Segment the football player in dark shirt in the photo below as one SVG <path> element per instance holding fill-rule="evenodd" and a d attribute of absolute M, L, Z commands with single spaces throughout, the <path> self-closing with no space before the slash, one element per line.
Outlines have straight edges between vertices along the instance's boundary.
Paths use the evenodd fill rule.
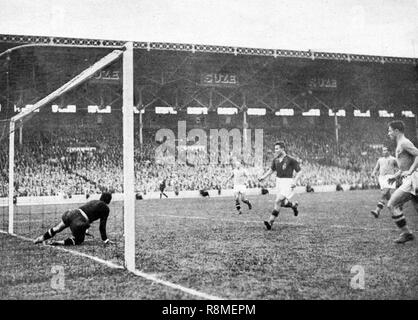
<path fill-rule="evenodd" d="M 166 186 L 166 179 L 164 179 L 160 184 L 159 188 L 160 190 L 160 199 L 161 199 L 163 195 L 167 198 L 169 197 L 164 193 Z"/>
<path fill-rule="evenodd" d="M 73 236 L 61 241 L 56 241 L 49 243 L 52 245 L 64 245 L 66 246 L 79 245 L 83 243 L 85 238 L 86 232 L 89 228 L 91 223 L 97 220 L 100 220 L 99 230 L 100 232 L 102 241 L 106 244 L 114 243 L 108 239 L 106 232 L 106 226 L 109 213 L 109 209 L 108 205 L 111 201 L 112 197 L 111 193 L 106 192 L 101 195 L 100 200 L 92 200 L 77 209 L 66 211 L 62 216 L 62 221 L 54 227 L 49 229 L 45 234 L 40 236 L 33 241 L 36 244 L 43 242 L 51 238 L 60 232 L 69 227 Z"/>
<path fill-rule="evenodd" d="M 287 207 L 292 208 L 295 216 L 298 216 L 298 203 L 290 201 L 294 194 L 294 189 L 300 178 L 302 172 L 298 161 L 286 154 L 285 147 L 285 143 L 281 141 L 276 142 L 274 147 L 275 153 L 275 157 L 272 162 L 271 168 L 263 175 L 259 179 L 259 181 L 263 180 L 269 176 L 274 172 L 276 172 L 276 199 L 274 205 L 274 209 L 270 217 L 269 221 L 264 221 L 267 230 L 271 230 L 273 224 L 276 218 L 278 217 L 281 207 Z M 296 175 L 294 176 L 295 171 Z"/>
<path fill-rule="evenodd" d="M 389 123 L 388 128 L 388 134 L 390 138 L 396 142 L 396 150 L 395 152 L 397 164 L 399 171 L 387 181 L 391 183 L 401 180 L 401 185 L 395 190 L 387 204 L 387 206 L 391 213 L 394 221 L 397 226 L 402 232 L 399 238 L 395 239 L 395 243 L 402 244 L 415 239 L 414 233 L 410 231 L 405 217 L 403 213 L 403 205 L 408 202 L 411 201 L 416 213 L 418 213 L 418 150 L 408 138 L 404 135 L 405 127 L 404 121 L 396 120 Z"/>

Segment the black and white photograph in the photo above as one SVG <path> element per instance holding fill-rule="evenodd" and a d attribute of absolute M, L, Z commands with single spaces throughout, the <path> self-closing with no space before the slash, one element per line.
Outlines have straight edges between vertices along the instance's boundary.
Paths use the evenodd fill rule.
<path fill-rule="evenodd" d="M 0 300 L 127 300 L 156 301 L 153 319 L 240 317 L 250 318 L 261 312 L 258 301 L 319 300 L 418 300 L 418 0 L 263 0 L 72 0 L 0 0 Z"/>

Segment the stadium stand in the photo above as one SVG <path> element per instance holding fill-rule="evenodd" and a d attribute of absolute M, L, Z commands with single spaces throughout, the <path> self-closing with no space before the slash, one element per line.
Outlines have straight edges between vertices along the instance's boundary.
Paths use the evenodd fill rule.
<path fill-rule="evenodd" d="M 88 194 L 98 193 L 105 189 L 112 189 L 117 192 L 122 192 L 122 145 L 121 122 L 110 119 L 102 126 L 97 126 L 94 117 L 80 121 L 79 116 L 71 115 L 72 121 L 52 121 L 47 125 L 43 117 L 43 126 L 39 126 L 36 121 L 25 126 L 22 145 L 18 145 L 16 151 L 16 195 L 21 196 L 32 196 Z M 264 129 L 264 163 L 267 167 L 272 157 L 272 147 L 275 140 L 282 139 L 287 140 L 288 152 L 300 160 L 305 172 L 300 184 L 304 186 L 331 185 L 351 185 L 353 189 L 375 187 L 375 181 L 370 177 L 370 173 L 380 152 L 380 148 L 376 147 L 386 142 L 386 121 L 369 119 L 363 123 L 374 125 L 351 124 L 341 128 L 339 148 L 336 147 L 335 138 L 329 128 L 323 129 L 316 125 L 312 131 L 301 130 L 297 126 Z M 155 140 L 155 129 L 145 129 L 143 148 L 139 147 L 138 134 L 136 133 L 135 152 L 136 190 L 144 194 L 158 190 L 158 184 L 163 178 L 167 179 L 167 191 L 201 190 L 217 189 L 231 172 L 229 165 L 185 164 L 165 164 L 155 162 L 155 151 L 159 144 Z M 2 169 L 0 195 L 7 196 L 7 150 L 1 150 L 0 155 L 0 162 Z M 260 171 L 253 170 L 252 175 L 247 184 L 249 188 L 266 187 L 273 187 L 273 180 L 261 185 L 256 181 Z M 233 187 L 230 182 L 221 187 L 225 189 Z M 197 159 L 203 155 L 196 154 Z"/>

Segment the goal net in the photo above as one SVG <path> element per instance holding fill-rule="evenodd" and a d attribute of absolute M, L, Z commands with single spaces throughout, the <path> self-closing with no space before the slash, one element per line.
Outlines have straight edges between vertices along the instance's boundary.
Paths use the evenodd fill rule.
<path fill-rule="evenodd" d="M 29 248 L 32 255 L 36 253 L 38 257 L 32 257 L 28 263 L 44 263 L 50 253 L 44 250 L 33 250 L 31 241 L 61 221 L 62 214 L 67 210 L 76 208 L 90 200 L 99 199 L 102 192 L 109 192 L 113 194 L 107 226 L 108 237 L 116 243 L 106 248 L 102 243 L 98 222 L 92 223 L 83 248 L 78 248 L 83 254 L 109 262 L 115 267 L 123 266 L 131 270 L 135 270 L 134 249 L 134 181 L 133 154 L 134 150 L 133 121 L 133 44 L 128 42 L 125 46 L 115 49 L 103 48 L 33 47 L 11 50 L 3 67 L 7 72 L 7 79 L 1 79 L 1 85 L 7 94 L 2 98 L 3 110 L 0 125 L 0 236 L 26 241 L 24 246 L 14 245 L 10 248 L 7 240 L 1 241 L 0 253 L 13 250 L 13 255 L 24 262 Z M 11 274 L 19 274 L 13 259 L 2 259 L 2 268 L 11 270 Z M 58 240 L 66 239 L 71 232 L 68 228 L 54 237 Z"/>

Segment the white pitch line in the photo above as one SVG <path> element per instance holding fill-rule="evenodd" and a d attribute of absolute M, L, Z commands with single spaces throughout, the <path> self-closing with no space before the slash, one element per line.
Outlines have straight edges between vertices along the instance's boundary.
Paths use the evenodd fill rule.
<path fill-rule="evenodd" d="M 110 261 L 104 260 L 97 257 L 86 254 L 81 252 L 75 251 L 61 247 L 55 246 L 49 246 L 45 245 L 45 246 L 61 251 L 73 254 L 74 255 L 85 257 L 95 261 L 103 264 L 111 268 L 118 269 L 124 269 L 124 267 L 114 263 Z M 15 234 L 11 234 L 0 229 L 0 233 L 12 236 L 22 240 L 27 241 L 33 243 L 33 239 L 32 239 L 22 236 Z"/>
<path fill-rule="evenodd" d="M 149 274 L 137 270 L 131 271 L 135 275 L 143 278 L 184 292 L 207 300 L 223 300 L 223 298 L 211 295 L 189 288 L 167 281 L 158 278 Z M 99 258 L 91 255 L 57 246 L 46 246 L 48 247 L 65 252 L 78 256 L 90 259 L 114 269 L 121 269 L 126 270 L 124 267 L 118 264 L 105 260 Z M 33 244 L 33 239 L 18 235 L 14 234 L 10 234 L 0 229 L 0 233 L 15 237 L 22 240 L 32 242 Z"/>
<path fill-rule="evenodd" d="M 224 222 L 243 223 L 262 224 L 262 220 L 249 220 L 219 219 L 204 217 L 189 216 L 173 215 L 155 214 L 157 215 L 142 215 L 142 217 L 166 217 L 184 219 L 208 220 L 212 220 Z M 337 228 L 354 230 L 373 231 L 395 231 L 391 228 L 374 228 L 360 227 L 341 225 L 329 225 L 328 228 Z M 313 225 L 299 223 L 295 223 L 287 222 L 288 223 L 279 222 L 279 226 L 293 226 L 312 227 L 319 226 L 312 224 Z M 417 233 L 418 231 L 410 230 L 414 233 Z M 327 226 L 321 226 L 325 228 Z"/>
<path fill-rule="evenodd" d="M 164 285 L 187 293 L 193 295 L 198 296 L 207 300 L 223 300 L 223 298 L 207 294 L 188 288 L 163 280 L 157 278 L 151 275 L 145 273 L 138 270 L 136 270 L 132 272 L 136 275 L 144 278 Z"/>

